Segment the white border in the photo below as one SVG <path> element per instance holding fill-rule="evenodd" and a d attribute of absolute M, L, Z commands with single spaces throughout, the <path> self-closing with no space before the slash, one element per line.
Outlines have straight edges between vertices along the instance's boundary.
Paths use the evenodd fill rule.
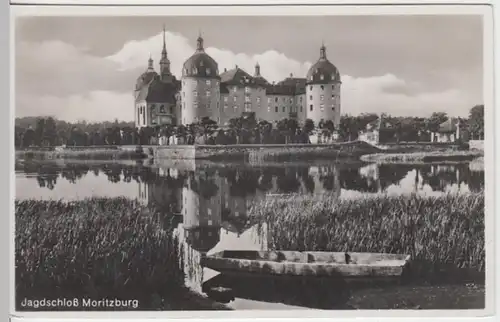
<path fill-rule="evenodd" d="M 14 128 L 15 103 L 14 98 L 14 48 L 15 16 L 50 15 L 92 16 L 117 16 L 140 15 L 144 16 L 195 15 L 344 15 L 352 14 L 361 15 L 383 14 L 387 15 L 416 14 L 437 14 L 441 15 L 460 14 L 482 14 L 484 18 L 484 86 L 485 122 L 486 149 L 485 154 L 485 167 L 488 174 L 485 179 L 486 196 L 485 200 L 487 209 L 485 222 L 486 230 L 486 306 L 485 310 L 385 310 L 325 311 L 315 310 L 293 311 L 262 311 L 258 310 L 225 312 L 186 311 L 182 312 L 169 311 L 155 312 L 118 312 L 114 313 L 90 312 L 77 312 L 78 318 L 114 318 L 119 319 L 130 318 L 137 320 L 147 318 L 235 318 L 239 319 L 244 318 L 356 318 L 405 317 L 449 317 L 452 322 L 460 318 L 481 317 L 491 316 L 494 312 L 494 254 L 494 185 L 493 176 L 494 154 L 494 132 L 493 122 L 494 118 L 493 63 L 493 18 L 490 6 L 441 5 L 423 6 L 377 6 L 373 5 L 361 6 L 247 6 L 169 7 L 119 7 L 87 6 L 83 7 L 37 6 L 11 6 L 10 45 L 11 49 L 10 72 L 10 109 L 11 115 L 10 128 L 12 136 Z M 14 279 L 10 278 L 10 311 L 13 317 L 12 321 L 19 321 L 16 317 L 37 318 L 66 318 L 76 317 L 74 312 L 15 312 L 14 299 Z M 11 175 L 10 236 L 14 236 L 14 169 L 14 147 L 11 139 Z M 10 249 L 10 274 L 14 277 L 14 255 L 13 238 L 11 238 Z M 47 0 L 46 3 L 62 3 L 58 0 Z M 65 1 L 65 3 L 76 3 L 76 0 Z M 97 0 L 91 0 L 86 3 L 97 3 Z M 159 2 L 149 0 L 141 3 Z M 285 1 L 289 4 L 299 1 Z M 427 3 L 435 3 L 438 1 L 427 1 Z M 398 1 L 404 4 L 410 1 Z M 46 320 L 36 319 L 41 322 Z"/>

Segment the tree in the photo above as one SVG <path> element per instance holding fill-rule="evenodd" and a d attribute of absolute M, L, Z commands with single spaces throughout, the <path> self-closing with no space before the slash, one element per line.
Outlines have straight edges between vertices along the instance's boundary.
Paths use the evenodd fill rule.
<path fill-rule="evenodd" d="M 42 143 L 44 145 L 53 146 L 57 144 L 58 139 L 58 135 L 55 121 L 52 117 L 48 117 L 45 121 L 43 134 Z"/>
<path fill-rule="evenodd" d="M 44 136 L 45 124 L 45 119 L 39 117 L 36 124 L 34 142 L 36 146 L 42 146 L 43 142 L 42 141 Z"/>
<path fill-rule="evenodd" d="M 30 126 L 25 132 L 22 139 L 22 146 L 25 147 L 29 147 L 35 144 L 35 132 Z"/>
<path fill-rule="evenodd" d="M 448 118 L 447 113 L 441 112 L 434 112 L 426 121 L 426 130 L 430 132 L 437 132 L 439 128 L 440 124 L 441 124 L 449 119 Z"/>
<path fill-rule="evenodd" d="M 472 139 L 476 139 L 483 140 L 484 138 L 484 105 L 477 105 L 470 109 L 468 123 L 469 130 L 472 136 Z"/>
<path fill-rule="evenodd" d="M 306 134 L 310 135 L 315 128 L 315 126 L 314 121 L 310 119 L 306 119 L 304 124 L 303 129 Z"/>

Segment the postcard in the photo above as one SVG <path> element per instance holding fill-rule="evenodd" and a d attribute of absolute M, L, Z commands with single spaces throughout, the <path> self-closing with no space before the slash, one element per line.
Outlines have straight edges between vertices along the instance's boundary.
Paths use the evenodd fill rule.
<path fill-rule="evenodd" d="M 13 248 L 12 314 L 22 317 L 99 317 L 105 313 L 118 317 L 232 317 L 243 313 L 258 317 L 308 317 L 427 316 L 487 316 L 493 313 L 493 109 L 493 20 L 490 6 L 269 6 L 115 7 L 14 6 L 12 12 L 12 124 L 15 165 Z"/>

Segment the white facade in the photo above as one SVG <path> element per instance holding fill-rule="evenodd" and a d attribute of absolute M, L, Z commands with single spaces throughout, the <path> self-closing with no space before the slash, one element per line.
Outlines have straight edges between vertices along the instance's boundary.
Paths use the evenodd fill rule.
<path fill-rule="evenodd" d="M 215 121 L 220 122 L 220 81 L 216 78 L 182 77 L 182 82 L 181 97 L 182 103 L 181 120 L 180 124 L 189 124 L 200 121 L 202 118 L 207 117 Z"/>

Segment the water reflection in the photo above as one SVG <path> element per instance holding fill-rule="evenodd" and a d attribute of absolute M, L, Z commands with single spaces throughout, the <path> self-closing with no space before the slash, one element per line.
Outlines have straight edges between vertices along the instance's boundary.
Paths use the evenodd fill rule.
<path fill-rule="evenodd" d="M 138 199 L 145 204 L 153 205 L 169 216 L 177 227 L 174 232 L 179 238 L 182 257 L 181 263 L 186 274 L 186 285 L 198 292 L 203 292 L 203 286 L 221 279 L 232 285 L 239 305 L 245 300 L 276 302 L 320 308 L 324 308 L 334 302 L 332 298 L 318 296 L 318 285 L 311 287 L 315 296 L 299 296 L 285 301 L 285 294 L 308 294 L 306 285 L 295 285 L 304 292 L 290 291 L 291 286 L 289 282 L 273 284 L 271 288 L 282 288 L 276 301 L 276 291 L 261 292 L 265 285 L 269 289 L 269 281 L 252 281 L 260 286 L 257 293 L 253 293 L 248 280 L 229 281 L 216 272 L 200 267 L 201 255 L 226 250 L 268 250 L 267 224 L 254 222 L 247 214 L 254 203 L 277 194 L 326 194 L 334 198 L 347 198 L 380 193 L 397 194 L 415 192 L 425 194 L 441 194 L 447 192 L 478 192 L 484 188 L 484 170 L 478 170 L 466 164 L 440 165 L 323 164 L 315 165 L 298 164 L 250 166 L 241 164 L 237 166 L 220 166 L 191 162 L 182 163 L 174 166 L 151 167 L 140 163 L 133 164 L 111 163 L 67 163 L 55 161 L 51 162 L 16 162 L 16 198 L 57 199 L 77 199 L 94 196 L 124 196 Z M 341 306 L 345 297 L 341 294 L 335 301 Z M 317 298 L 325 298 L 322 303 Z"/>

